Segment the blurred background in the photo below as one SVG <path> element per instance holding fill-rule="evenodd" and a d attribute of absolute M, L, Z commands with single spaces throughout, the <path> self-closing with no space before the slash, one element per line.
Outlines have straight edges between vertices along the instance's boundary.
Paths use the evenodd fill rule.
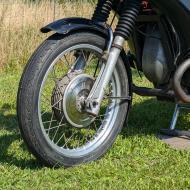
<path fill-rule="evenodd" d="M 78 16 L 89 18 L 93 14 L 93 10 L 95 6 L 95 0 L 71 0 L 73 1 L 65 0 L 1 0 L 0 3 L 0 70 L 19 69 L 27 62 L 28 58 L 34 50 L 48 35 L 41 34 L 39 31 L 41 27 L 57 19 L 65 17 Z"/>

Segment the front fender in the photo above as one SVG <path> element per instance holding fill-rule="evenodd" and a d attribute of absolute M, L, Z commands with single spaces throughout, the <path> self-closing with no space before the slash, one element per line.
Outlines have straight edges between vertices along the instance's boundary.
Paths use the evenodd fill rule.
<path fill-rule="evenodd" d="M 108 28 L 105 24 L 99 23 L 97 23 L 89 19 L 81 18 L 64 18 L 66 19 L 61 19 L 49 24 L 41 29 L 42 34 L 43 33 L 47 33 L 51 31 L 55 32 L 59 34 L 63 34 L 65 35 L 71 32 L 82 31 L 86 30 L 88 31 L 92 31 L 100 34 L 107 38 L 108 41 L 109 37 L 109 32 Z M 130 62 L 128 57 L 125 52 L 123 48 L 120 55 L 125 64 L 126 70 L 129 77 L 130 83 L 131 84 L 132 82 L 132 78 L 130 66 Z M 131 94 L 131 86 L 130 87 L 130 96 Z"/>
<path fill-rule="evenodd" d="M 95 31 L 100 32 L 107 36 L 108 34 L 108 29 L 105 24 L 99 23 L 97 23 L 89 19 L 83 18 L 77 18 L 74 17 L 70 18 L 66 18 L 55 21 L 40 29 L 42 33 L 47 33 L 51 31 L 61 34 L 68 34 L 68 33 L 77 31 L 82 30 Z"/>

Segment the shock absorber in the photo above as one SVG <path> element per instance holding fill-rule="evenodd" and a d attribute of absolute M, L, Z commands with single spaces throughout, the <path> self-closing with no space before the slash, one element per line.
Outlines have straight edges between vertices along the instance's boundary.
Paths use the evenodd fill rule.
<path fill-rule="evenodd" d="M 120 36 L 124 37 L 125 40 L 129 40 L 128 39 L 134 27 L 138 14 L 140 10 L 141 2 L 141 0 L 98 0 L 98 2 L 96 8 L 92 17 L 92 20 L 99 22 L 107 22 L 110 13 L 113 8 L 113 6 L 115 7 L 119 6 L 119 16 L 120 16 L 118 24 L 115 31 L 115 36 L 119 35 Z"/>
<path fill-rule="evenodd" d="M 120 16 L 118 24 L 115 31 L 115 36 L 122 36 L 127 41 L 130 36 L 132 31 L 133 31 L 138 14 L 140 10 L 141 2 L 141 0 L 127 0 L 123 1 L 120 12 Z"/>
<path fill-rule="evenodd" d="M 98 0 L 98 1 L 95 11 L 93 15 L 92 20 L 99 22 L 107 22 L 107 20 L 109 17 L 109 15 L 112 9 L 114 0 Z"/>

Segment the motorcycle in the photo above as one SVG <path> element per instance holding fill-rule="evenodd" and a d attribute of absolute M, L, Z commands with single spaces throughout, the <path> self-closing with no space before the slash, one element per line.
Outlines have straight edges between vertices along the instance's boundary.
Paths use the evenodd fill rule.
<path fill-rule="evenodd" d="M 190 21 L 190 1 L 183 0 L 98 0 L 92 19 L 80 18 L 64 18 L 49 24 L 41 29 L 42 33 L 54 32 L 54 34 L 47 38 L 34 53 L 30 59 L 23 73 L 18 90 L 17 112 L 21 133 L 30 151 L 47 166 L 63 166 L 68 167 L 95 160 L 101 157 L 111 147 L 126 121 L 130 110 L 133 93 L 145 96 L 155 96 L 159 100 L 173 101 L 187 105 L 190 101 L 189 89 L 190 45 L 189 29 Z M 154 89 L 136 86 L 132 82 L 131 68 L 135 68 L 139 72 L 143 72 L 147 79 L 153 84 Z M 113 20 L 117 17 L 118 22 L 114 32 L 108 22 L 111 11 L 115 12 Z M 124 50 L 124 41 L 128 41 L 129 51 Z"/>

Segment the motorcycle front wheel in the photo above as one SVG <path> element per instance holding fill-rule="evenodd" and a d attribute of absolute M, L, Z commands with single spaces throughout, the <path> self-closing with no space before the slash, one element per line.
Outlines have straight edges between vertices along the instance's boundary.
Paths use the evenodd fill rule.
<path fill-rule="evenodd" d="M 128 113 L 130 103 L 126 100 L 115 98 L 118 97 L 130 97 L 130 83 L 129 74 L 125 68 L 123 60 L 119 58 L 111 79 L 105 91 L 105 95 L 101 105 L 99 115 L 96 117 L 89 114 L 84 111 L 83 106 L 79 102 L 87 97 L 103 64 L 101 57 L 106 43 L 104 38 L 96 34 L 88 32 L 81 32 L 67 36 L 55 34 L 48 38 L 34 53 L 30 59 L 23 73 L 19 87 L 17 101 L 17 109 L 20 131 L 30 151 L 46 165 L 55 167 L 62 166 L 68 167 L 95 160 L 102 156 L 112 144 L 121 130 Z"/>

